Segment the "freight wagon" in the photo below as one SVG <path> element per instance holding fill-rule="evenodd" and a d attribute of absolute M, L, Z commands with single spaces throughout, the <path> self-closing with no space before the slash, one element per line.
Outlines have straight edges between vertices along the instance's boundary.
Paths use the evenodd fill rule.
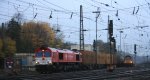
<path fill-rule="evenodd" d="M 89 67 L 90 68 L 97 69 L 98 68 L 102 68 L 106 67 L 111 64 L 112 65 L 116 65 L 117 64 L 116 55 L 114 54 L 102 53 L 98 53 L 96 54 L 95 52 L 91 51 L 80 51 L 82 54 L 82 64 L 83 64 Z"/>

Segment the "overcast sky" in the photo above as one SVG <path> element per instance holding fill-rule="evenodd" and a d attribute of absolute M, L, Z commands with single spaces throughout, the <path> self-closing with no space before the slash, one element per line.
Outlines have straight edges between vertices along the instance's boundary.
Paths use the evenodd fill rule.
<path fill-rule="evenodd" d="M 92 12 L 97 10 L 98 6 L 100 8 L 99 11 L 101 12 L 99 17 L 98 20 L 98 39 L 102 40 L 107 43 L 107 30 L 102 30 L 107 28 L 108 15 L 109 15 L 111 20 L 113 20 L 114 24 L 114 36 L 117 42 L 117 48 L 119 44 L 120 46 L 120 38 L 121 40 L 122 50 L 127 51 L 133 53 L 133 45 L 137 43 L 138 47 L 143 49 L 137 49 L 139 53 L 140 54 L 145 55 L 148 51 L 149 53 L 150 38 L 149 40 L 150 32 L 149 27 L 150 11 L 150 7 L 149 0 L 0 0 L 0 22 L 5 22 L 11 19 L 11 18 L 14 14 L 15 13 L 19 13 L 23 14 L 26 21 L 32 20 L 37 21 L 42 21 L 47 22 L 52 25 L 58 25 L 61 29 L 61 30 L 64 34 L 65 35 L 64 40 L 79 44 L 79 40 L 80 14 L 80 5 L 84 6 L 83 7 L 84 24 L 84 29 L 89 30 L 85 32 L 85 44 L 92 44 L 94 39 L 95 39 L 95 18 L 96 14 L 92 13 Z M 120 28 L 123 32 L 120 37 L 120 32 L 119 34 Z M 48 19 L 51 14 L 52 18 Z"/>

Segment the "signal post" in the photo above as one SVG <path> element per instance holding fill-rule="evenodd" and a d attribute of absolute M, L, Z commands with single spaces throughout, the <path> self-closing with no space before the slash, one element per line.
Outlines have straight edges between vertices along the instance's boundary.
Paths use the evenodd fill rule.
<path fill-rule="evenodd" d="M 107 69 L 109 72 L 113 72 L 114 68 L 115 68 L 114 61 L 114 55 L 113 54 L 115 53 L 116 49 L 116 41 L 114 37 L 113 36 L 113 20 L 109 20 L 108 26 L 109 40 L 109 44 L 110 50 L 109 48 L 110 58 L 110 64 L 108 64 Z"/>

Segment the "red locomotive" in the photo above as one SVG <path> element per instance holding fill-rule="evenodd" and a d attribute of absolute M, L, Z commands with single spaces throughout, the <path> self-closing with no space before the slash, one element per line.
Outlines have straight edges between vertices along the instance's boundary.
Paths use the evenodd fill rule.
<path fill-rule="evenodd" d="M 81 53 L 77 51 L 75 52 L 76 51 L 66 50 L 67 49 L 63 50 L 58 49 L 47 47 L 40 47 L 42 48 L 37 48 L 35 51 L 35 60 L 36 66 L 35 66 L 37 71 L 40 72 L 52 72 L 56 71 L 63 70 L 65 71 L 70 69 L 70 68 L 74 69 L 78 69 L 80 67 L 76 65 L 78 65 L 82 62 Z"/>

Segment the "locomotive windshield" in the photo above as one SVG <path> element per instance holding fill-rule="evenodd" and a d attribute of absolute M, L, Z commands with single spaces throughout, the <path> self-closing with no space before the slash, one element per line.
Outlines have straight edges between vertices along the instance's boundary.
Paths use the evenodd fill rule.
<path fill-rule="evenodd" d="M 44 55 L 46 57 L 50 57 L 50 55 L 51 57 L 50 52 L 45 52 Z"/>
<path fill-rule="evenodd" d="M 36 57 L 44 57 L 42 56 L 46 57 L 50 57 L 51 55 L 50 56 L 51 53 L 47 51 L 44 52 L 40 51 L 36 53 Z"/>
<path fill-rule="evenodd" d="M 42 52 L 37 52 L 36 55 L 36 57 L 42 57 L 43 56 Z"/>

